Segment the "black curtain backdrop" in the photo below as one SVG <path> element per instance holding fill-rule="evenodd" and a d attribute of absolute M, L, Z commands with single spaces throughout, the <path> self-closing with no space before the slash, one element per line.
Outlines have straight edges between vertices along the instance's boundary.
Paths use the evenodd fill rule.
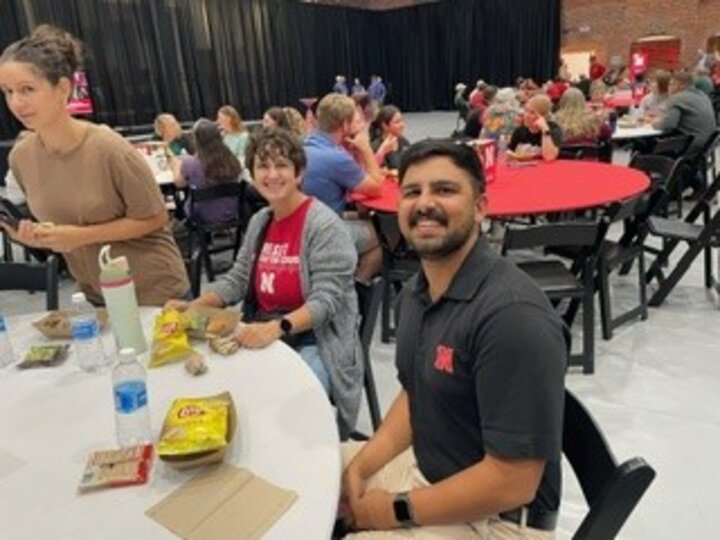
<path fill-rule="evenodd" d="M 158 112 L 168 111 L 187 121 L 203 116 L 214 117 L 218 107 L 226 103 L 236 106 L 245 118 L 258 118 L 270 105 L 292 105 L 302 110 L 299 97 L 321 96 L 331 89 L 336 73 L 346 74 L 349 83 L 357 76 L 367 85 L 370 74 L 379 73 L 391 89 L 390 101 L 409 111 L 452 108 L 453 87 L 460 80 L 472 85 L 478 77 L 505 86 L 521 75 L 546 80 L 556 72 L 560 45 L 561 0 L 452 0 L 381 12 L 308 4 L 285 0 L 0 0 L 0 49 L 30 32 L 36 25 L 47 22 L 62 26 L 84 41 L 87 48 L 86 68 L 96 111 L 93 120 L 114 125 L 150 123 Z M 12 138 L 19 127 L 3 103 L 0 107 L 0 139 Z"/>

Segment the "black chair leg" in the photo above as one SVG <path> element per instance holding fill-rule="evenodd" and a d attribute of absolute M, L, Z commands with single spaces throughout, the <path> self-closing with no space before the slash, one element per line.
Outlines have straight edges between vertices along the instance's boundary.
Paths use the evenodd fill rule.
<path fill-rule="evenodd" d="M 587 291 L 583 300 L 583 355 L 584 359 L 583 364 L 583 374 L 594 374 L 594 295 L 592 290 L 588 287 Z"/>
<path fill-rule="evenodd" d="M 609 286 L 609 279 L 607 266 L 601 262 L 599 265 L 598 280 L 599 281 L 598 286 L 600 305 L 601 322 L 603 339 L 608 340 L 612 339 L 613 333 L 612 317 L 611 302 Z"/>
<path fill-rule="evenodd" d="M 392 334 L 391 323 L 391 313 L 390 315 L 392 299 L 392 284 L 386 276 L 383 276 L 384 280 L 382 305 L 381 320 L 381 339 L 382 343 L 390 343 Z"/>
<path fill-rule="evenodd" d="M 642 249 L 638 257 L 638 278 L 639 294 L 641 313 L 641 320 L 647 320 L 648 316 L 647 286 L 645 280 L 645 266 L 644 253 Z"/>

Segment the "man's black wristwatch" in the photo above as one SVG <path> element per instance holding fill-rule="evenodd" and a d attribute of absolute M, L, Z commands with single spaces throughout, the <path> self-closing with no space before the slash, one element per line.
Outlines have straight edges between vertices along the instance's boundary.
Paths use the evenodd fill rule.
<path fill-rule="evenodd" d="M 282 337 L 287 337 L 292 333 L 293 327 L 292 322 L 287 318 L 284 317 L 280 319 L 279 324 L 282 333 Z"/>
<path fill-rule="evenodd" d="M 393 502 L 393 506 L 395 518 L 403 527 L 413 527 L 417 525 L 414 519 L 414 514 L 412 506 L 408 496 L 408 492 L 402 492 L 397 494 Z"/>

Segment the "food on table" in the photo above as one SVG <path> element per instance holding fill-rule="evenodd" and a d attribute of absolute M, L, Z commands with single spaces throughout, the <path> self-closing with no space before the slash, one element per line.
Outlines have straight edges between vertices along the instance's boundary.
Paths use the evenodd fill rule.
<path fill-rule="evenodd" d="M 155 319 L 153 331 L 153 343 L 151 349 L 150 368 L 157 367 L 185 359 L 196 352 L 190 345 L 187 333 L 189 325 L 189 319 L 185 314 L 173 309 L 169 309 L 161 312 Z"/>
<path fill-rule="evenodd" d="M 32 323 L 35 328 L 46 337 L 53 339 L 72 339 L 71 311 L 65 310 L 59 310 L 51 312 L 43 318 Z M 101 330 L 107 324 L 108 320 L 108 315 L 106 309 L 99 307 L 96 311 L 98 322 Z"/>
<path fill-rule="evenodd" d="M 23 361 L 16 366 L 21 369 L 44 367 L 50 367 L 55 366 L 63 362 L 68 356 L 69 345 L 65 344 L 50 344 L 44 345 L 32 346 L 28 351 Z"/>
<path fill-rule="evenodd" d="M 188 332 L 189 337 L 196 339 L 204 339 L 206 336 L 207 328 L 209 321 L 208 315 L 195 311 L 187 311 L 186 315 L 189 321 Z"/>
<path fill-rule="evenodd" d="M 153 445 L 140 445 L 119 449 L 94 452 L 90 455 L 81 479 L 79 488 L 81 492 L 104 488 L 143 484 L 147 482 L 152 465 L 153 451 Z"/>
<path fill-rule="evenodd" d="M 194 454 L 221 449 L 228 445 L 228 425 L 229 409 L 233 402 L 228 393 L 224 395 L 201 398 L 184 398 L 176 399 L 172 404 L 166 416 L 157 446 L 158 456 L 176 456 Z"/>
<path fill-rule="evenodd" d="M 230 309 L 225 309 L 202 306 L 192 306 L 185 312 L 190 318 L 198 314 L 207 317 L 207 322 L 205 328 L 205 335 L 197 336 L 201 338 L 209 338 L 220 336 L 227 336 L 233 331 L 240 319 L 239 313 Z"/>
<path fill-rule="evenodd" d="M 209 343 L 212 350 L 224 356 L 228 356 L 233 354 L 238 351 L 239 345 L 236 339 L 232 335 L 225 337 L 220 337 L 212 338 Z"/>
<path fill-rule="evenodd" d="M 204 357 L 199 353 L 195 353 L 188 357 L 184 364 L 185 370 L 192 375 L 197 376 L 207 372 L 207 366 L 204 360 Z"/>

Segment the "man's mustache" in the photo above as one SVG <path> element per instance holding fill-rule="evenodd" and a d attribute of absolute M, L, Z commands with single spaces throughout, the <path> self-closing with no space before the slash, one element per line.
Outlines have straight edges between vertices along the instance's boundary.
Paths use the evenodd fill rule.
<path fill-rule="evenodd" d="M 410 215 L 409 221 L 410 227 L 415 227 L 420 219 L 431 220 L 435 221 L 441 225 L 446 226 L 448 222 L 447 216 L 443 212 L 436 208 L 430 208 L 425 210 L 417 210 Z"/>

